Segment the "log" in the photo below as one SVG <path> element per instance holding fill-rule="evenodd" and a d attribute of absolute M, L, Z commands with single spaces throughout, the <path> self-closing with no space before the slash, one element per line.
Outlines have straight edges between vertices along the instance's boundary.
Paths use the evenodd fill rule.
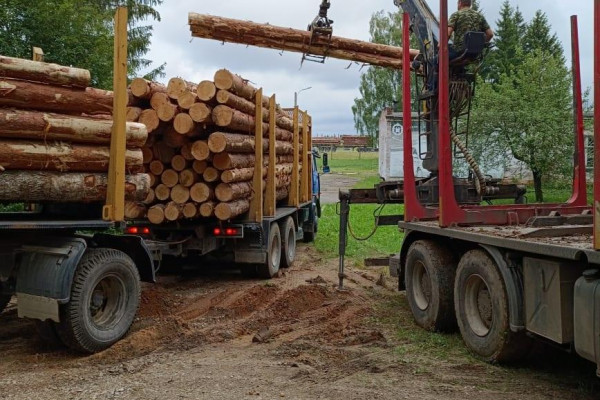
<path fill-rule="evenodd" d="M 253 136 L 220 132 L 215 132 L 209 137 L 208 144 L 209 148 L 212 153 L 220 153 L 224 151 L 234 153 L 255 153 L 255 140 Z M 280 155 L 293 154 L 293 147 L 291 143 L 282 141 L 276 141 L 276 154 Z M 269 146 L 269 142 L 265 140 L 263 142 L 263 151 L 267 153 Z"/>
<path fill-rule="evenodd" d="M 252 154 L 233 154 L 226 152 L 225 152 L 214 155 L 212 163 L 214 167 L 221 171 L 242 168 L 249 168 L 254 166 L 255 156 Z M 293 162 L 293 156 L 289 155 L 281 155 L 277 157 L 277 164 L 285 164 Z"/>
<path fill-rule="evenodd" d="M 165 207 L 164 211 L 165 219 L 168 221 L 172 222 L 182 218 L 182 214 L 183 206 L 174 202 L 169 202 Z"/>
<path fill-rule="evenodd" d="M 189 189 L 190 197 L 194 202 L 201 203 L 214 198 L 214 191 L 211 187 L 204 183 L 200 182 L 195 184 Z"/>
<path fill-rule="evenodd" d="M 171 101 L 167 94 L 162 92 L 157 92 L 152 95 L 152 96 L 150 100 L 150 107 L 156 111 L 160 108 L 159 107 L 166 103 L 171 103 Z"/>
<path fill-rule="evenodd" d="M 253 187 L 252 182 L 241 182 L 230 184 L 222 183 L 217 186 L 215 190 L 215 194 L 218 200 L 222 202 L 230 202 L 236 200 L 250 197 L 252 195 Z"/>
<path fill-rule="evenodd" d="M 210 156 L 210 152 L 208 144 L 208 142 L 203 140 L 200 140 L 193 143 L 191 152 L 194 157 L 195 160 L 202 161 L 208 160 Z"/>
<path fill-rule="evenodd" d="M 200 216 L 207 218 L 213 217 L 215 212 L 215 208 L 217 204 L 216 202 L 212 201 L 206 201 L 200 205 L 199 212 Z"/>
<path fill-rule="evenodd" d="M 179 176 L 178 172 L 172 169 L 166 169 L 161 175 L 161 183 L 170 188 L 172 188 L 176 185 L 177 185 L 179 180 Z"/>
<path fill-rule="evenodd" d="M 208 167 L 208 162 L 206 161 L 201 161 L 195 160 L 192 165 L 193 170 L 197 173 L 199 174 L 203 174 L 206 170 Z"/>
<path fill-rule="evenodd" d="M 147 213 L 147 217 L 150 222 L 154 224 L 162 224 L 165 220 L 165 205 L 161 204 L 157 204 L 149 208 Z"/>
<path fill-rule="evenodd" d="M 28 81 L 32 81 L 45 83 L 53 85 L 70 86 L 81 88 L 87 88 L 90 84 L 91 76 L 88 70 L 29 60 L 9 57 L 4 56 L 0 56 L 0 76 L 8 78 L 13 78 Z"/>
<path fill-rule="evenodd" d="M 168 83 L 167 88 L 167 93 L 170 98 L 174 100 L 178 100 L 179 96 L 186 92 L 186 91 L 195 92 L 198 86 L 193 83 L 188 82 L 180 78 L 171 78 Z"/>
<path fill-rule="evenodd" d="M 98 144 L 110 144 L 113 122 L 109 120 L 103 120 L 31 111 L 0 109 L 0 137 L 7 138 L 42 140 L 62 140 L 75 143 Z M 144 145 L 148 136 L 147 130 L 145 125 L 129 121 L 126 125 L 126 142 L 128 147 L 140 147 Z"/>
<path fill-rule="evenodd" d="M 60 142 L 52 142 L 40 143 L 16 140 L 1 140 L 0 145 L 0 166 L 7 170 L 40 170 L 69 172 L 108 172 L 110 153 L 109 147 L 80 144 L 68 144 Z M 127 170 L 132 173 L 143 171 L 143 157 L 141 149 L 126 150 L 125 159 Z"/>
<path fill-rule="evenodd" d="M 255 88 L 244 79 L 238 75 L 234 74 L 226 69 L 221 69 L 216 72 L 214 78 L 215 86 L 219 89 L 229 91 L 247 100 L 254 102 L 257 89 Z M 263 95 L 262 103 L 264 107 L 269 108 L 269 101 L 267 97 Z"/>
<path fill-rule="evenodd" d="M 147 211 L 146 207 L 142 204 L 138 203 L 139 202 L 126 201 L 125 204 L 124 214 L 125 218 L 130 220 L 141 219 L 145 217 Z"/>
<path fill-rule="evenodd" d="M 226 221 L 241 215 L 249 211 L 250 207 L 250 203 L 249 200 L 243 199 L 234 202 L 228 203 L 220 203 L 216 206 L 215 211 L 215 215 L 219 220 Z"/>
<path fill-rule="evenodd" d="M 196 205 L 196 204 L 190 202 L 185 204 L 182 210 L 182 213 L 185 218 L 191 219 L 196 218 L 199 214 L 199 209 Z"/>
<path fill-rule="evenodd" d="M 0 106 L 7 107 L 13 107 L 21 109 L 32 109 L 43 111 L 57 112 L 71 114 L 103 114 L 112 113 L 113 96 L 112 92 L 99 89 L 89 88 L 83 90 L 72 88 L 46 85 L 44 84 L 0 78 Z"/>
<path fill-rule="evenodd" d="M 212 108 L 208 106 L 208 105 L 204 103 L 198 102 L 191 106 L 188 113 L 194 122 L 201 123 L 208 123 L 212 122 L 211 115 L 212 117 Z"/>
<path fill-rule="evenodd" d="M 141 78 L 134 78 L 130 85 L 130 90 L 133 95 L 138 98 L 148 100 L 152 98 L 155 93 L 166 93 L 166 87 L 160 83 L 149 81 L 145 79 Z"/>
<path fill-rule="evenodd" d="M 224 105 L 219 105 L 213 109 L 212 115 L 212 119 L 215 124 L 220 127 L 226 127 L 230 129 L 250 134 L 255 132 L 255 119 L 253 116 Z M 280 128 L 276 128 L 275 135 L 277 140 L 292 141 L 293 139 L 293 133 L 289 131 Z M 263 128 L 264 136 L 269 136 L 269 124 L 263 122 Z"/>
<path fill-rule="evenodd" d="M 188 138 L 184 135 L 181 134 L 174 129 L 174 127 L 170 126 L 166 130 L 163 136 L 163 143 L 169 147 L 175 149 L 181 148 L 184 144 L 188 143 Z"/>
<path fill-rule="evenodd" d="M 150 172 L 154 175 L 156 176 L 160 176 L 164 172 L 165 168 L 164 164 L 159 160 L 154 160 L 150 162 L 148 167 Z"/>
<path fill-rule="evenodd" d="M 198 181 L 199 177 L 198 173 L 197 173 L 192 169 L 183 169 L 179 174 L 179 183 L 185 187 L 191 187 L 192 185 Z"/>
<path fill-rule="evenodd" d="M 108 182 L 107 174 L 89 173 L 70 173 L 39 171 L 5 171 L 0 174 L 0 201 L 31 202 L 89 203 L 106 201 Z M 134 175 L 126 175 L 125 192 L 125 199 L 129 201 L 143 201 L 150 189 L 150 176 L 146 174 L 136 174 Z"/>
<path fill-rule="evenodd" d="M 157 115 L 159 120 L 165 122 L 171 122 L 175 117 L 178 114 L 179 110 L 177 106 L 171 103 L 163 103 L 163 104 L 159 106 L 158 110 L 156 110 Z"/>
<path fill-rule="evenodd" d="M 127 107 L 126 121 L 130 122 L 137 122 L 143 110 L 139 107 Z"/>
<path fill-rule="evenodd" d="M 160 201 L 165 201 L 169 199 L 170 197 L 170 188 L 163 184 L 159 184 L 154 190 L 155 190 L 155 194 L 156 198 Z"/>
<path fill-rule="evenodd" d="M 143 159 L 143 163 L 145 164 L 149 164 L 153 159 L 153 155 L 152 148 L 147 146 L 143 146 L 141 149 L 142 151 Z"/>
<path fill-rule="evenodd" d="M 145 125 L 148 133 L 154 132 L 159 128 L 160 122 L 156 111 L 151 109 L 147 109 L 142 111 L 138 119 L 138 122 Z"/>
<path fill-rule="evenodd" d="M 157 176 L 151 173 L 149 174 L 150 178 L 150 184 L 153 189 L 158 183 L 158 179 Z"/>
<path fill-rule="evenodd" d="M 192 135 L 196 129 L 196 124 L 188 113 L 182 113 L 177 114 L 174 119 L 173 126 L 176 131 L 182 135 Z"/>
<path fill-rule="evenodd" d="M 142 202 L 146 205 L 151 205 L 155 203 L 156 201 L 156 197 L 154 189 L 149 189 L 148 194 L 144 200 Z"/>
<path fill-rule="evenodd" d="M 189 110 L 198 100 L 196 93 L 188 91 L 183 92 L 178 98 L 177 102 L 179 107 L 184 110 Z"/>
<path fill-rule="evenodd" d="M 156 142 L 153 146 L 154 159 L 161 161 L 165 164 L 169 164 L 172 158 L 176 155 L 176 151 L 165 143 L 161 141 L 162 142 Z"/>
<path fill-rule="evenodd" d="M 215 97 L 217 90 L 215 85 L 213 81 L 204 80 L 198 84 L 196 92 L 198 99 L 203 102 L 212 102 Z"/>
<path fill-rule="evenodd" d="M 180 152 L 180 153 L 186 160 L 191 161 L 195 160 L 191 151 L 192 147 L 192 143 L 188 142 L 181 147 Z"/>
<path fill-rule="evenodd" d="M 295 52 L 319 55 L 395 69 L 401 69 L 403 48 L 385 45 L 333 36 L 330 41 L 322 37 L 317 37 L 311 42 L 311 32 L 304 30 L 300 30 L 213 16 L 190 13 L 189 20 L 192 36 L 222 41 Z M 420 53 L 416 50 L 410 49 L 410 55 L 413 59 Z"/>
<path fill-rule="evenodd" d="M 207 167 L 203 173 L 203 180 L 206 182 L 211 183 L 216 182 L 220 179 L 219 178 L 220 175 L 218 170 L 212 167 Z"/>
<path fill-rule="evenodd" d="M 186 169 L 188 163 L 186 159 L 182 156 L 180 155 L 175 155 L 171 161 L 171 168 L 178 172 L 180 172 Z"/>
<path fill-rule="evenodd" d="M 223 171 L 221 175 L 221 181 L 224 183 L 229 183 L 244 182 L 253 179 L 254 175 L 254 168 L 242 168 L 240 169 L 235 169 Z M 293 169 L 293 164 L 280 164 L 276 166 L 276 175 L 288 175 L 292 173 Z M 267 174 L 267 170 L 266 166 L 263 170 L 263 178 L 265 178 Z"/>
<path fill-rule="evenodd" d="M 171 190 L 171 194 L 170 196 L 173 201 L 178 204 L 185 204 L 190 198 L 190 189 L 180 184 L 176 184 Z"/>

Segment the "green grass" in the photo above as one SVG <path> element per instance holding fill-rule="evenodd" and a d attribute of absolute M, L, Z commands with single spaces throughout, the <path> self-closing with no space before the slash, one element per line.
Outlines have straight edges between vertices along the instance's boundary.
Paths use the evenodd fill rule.
<path fill-rule="evenodd" d="M 349 151 L 337 151 L 332 153 L 328 153 L 329 161 L 329 165 L 332 173 L 337 173 L 359 175 L 364 173 L 376 175 L 378 170 L 378 154 L 374 152 L 365 153 L 361 153 Z M 319 166 L 321 169 L 322 163 L 322 158 Z"/>

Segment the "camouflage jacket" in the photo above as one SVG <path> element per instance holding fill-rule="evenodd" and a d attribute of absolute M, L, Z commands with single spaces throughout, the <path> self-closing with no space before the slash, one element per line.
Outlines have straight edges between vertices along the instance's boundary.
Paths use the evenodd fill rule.
<path fill-rule="evenodd" d="M 464 8 L 451 15 L 448 26 L 454 29 L 453 44 L 453 48 L 458 51 L 463 50 L 465 34 L 470 31 L 481 32 L 485 32 L 490 27 L 484 16 L 477 11 L 468 8 Z"/>

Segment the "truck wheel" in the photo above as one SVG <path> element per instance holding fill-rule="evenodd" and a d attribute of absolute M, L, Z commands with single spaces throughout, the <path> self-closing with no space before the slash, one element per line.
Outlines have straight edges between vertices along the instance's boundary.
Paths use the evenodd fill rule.
<path fill-rule="evenodd" d="M 318 218 L 315 214 L 315 217 L 313 223 L 313 231 L 309 232 L 308 231 L 304 231 L 303 236 L 303 242 L 306 243 L 311 243 L 315 241 L 317 236 L 318 228 Z"/>
<path fill-rule="evenodd" d="M 509 325 L 508 303 L 507 296 L 503 281 L 495 263 L 484 250 L 470 250 L 460 260 L 456 277 L 454 293 L 456 317 L 463 340 L 469 349 L 489 362 L 507 362 L 516 361 L 526 356 L 530 345 L 530 340 L 522 333 L 511 332 Z"/>
<path fill-rule="evenodd" d="M 457 324 L 454 316 L 453 293 L 453 286 L 456 266 L 453 254 L 446 248 L 428 240 L 420 240 L 413 243 L 408 251 L 405 270 L 406 295 L 416 323 L 425 329 L 432 331 L 452 331 Z"/>
<path fill-rule="evenodd" d="M 88 249 L 77 267 L 72 285 L 70 302 L 60 308 L 61 322 L 56 325 L 57 331 L 63 343 L 74 350 L 90 353 L 99 352 L 109 347 L 126 335 L 131 326 L 138 308 L 140 297 L 140 279 L 138 271 L 133 261 L 125 253 L 112 249 L 101 248 L 97 249 Z"/>
<path fill-rule="evenodd" d="M 270 231 L 268 243 L 267 258 L 266 262 L 257 266 L 257 272 L 259 277 L 269 279 L 275 276 L 278 272 L 280 267 L 282 246 L 281 236 L 279 227 L 277 223 L 273 223 L 270 228 Z"/>
<path fill-rule="evenodd" d="M 282 243 L 281 268 L 287 268 L 291 267 L 295 259 L 296 251 L 296 230 L 293 218 L 289 216 L 285 221 L 285 222 L 280 228 L 283 236 Z"/>

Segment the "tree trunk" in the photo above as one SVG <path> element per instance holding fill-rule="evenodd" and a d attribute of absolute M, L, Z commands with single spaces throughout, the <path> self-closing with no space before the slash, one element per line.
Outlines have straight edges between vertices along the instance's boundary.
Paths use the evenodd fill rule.
<path fill-rule="evenodd" d="M 215 132 L 209 137 L 208 144 L 210 151 L 214 153 L 228 152 L 233 153 L 250 153 L 254 154 L 255 150 L 255 138 L 252 136 L 240 134 L 235 134 L 219 132 Z M 291 143 L 282 141 L 276 141 L 276 154 L 280 155 L 293 154 L 293 147 Z M 269 146 L 269 142 L 263 139 L 263 151 L 268 153 Z"/>
<path fill-rule="evenodd" d="M 143 110 L 139 107 L 127 107 L 126 121 L 131 122 L 138 122 L 138 120 Z"/>
<path fill-rule="evenodd" d="M 212 161 L 215 168 L 222 171 L 226 170 L 253 167 L 255 162 L 255 156 L 252 154 L 232 154 L 224 151 L 223 153 L 215 154 Z M 293 155 L 278 155 L 276 159 L 276 164 L 282 164 L 293 163 Z M 267 156 L 263 164 L 267 165 Z"/>
<path fill-rule="evenodd" d="M 208 162 L 206 161 L 201 161 L 195 160 L 192 165 L 193 170 L 197 173 L 199 174 L 203 174 L 206 170 L 208 167 Z"/>
<path fill-rule="evenodd" d="M 195 160 L 202 161 L 208 160 L 210 157 L 210 152 L 209 147 L 207 141 L 201 140 L 197 141 L 195 141 L 192 146 L 192 155 L 194 156 Z"/>
<path fill-rule="evenodd" d="M 9 57 L 4 56 L 0 56 L 0 76 L 8 78 L 13 78 L 22 80 L 46 83 L 52 85 L 71 86 L 81 88 L 85 88 L 90 85 L 91 77 L 89 70 L 75 68 L 54 64 Z"/>
<path fill-rule="evenodd" d="M 537 203 L 543 203 L 543 199 L 542 182 L 542 175 L 540 172 L 533 170 L 534 185 L 536 200 Z"/>
<path fill-rule="evenodd" d="M 168 221 L 172 222 L 182 218 L 182 214 L 183 206 L 174 202 L 169 202 L 165 207 L 164 211 L 165 219 Z"/>
<path fill-rule="evenodd" d="M 143 163 L 145 164 L 149 164 L 153 159 L 153 155 L 152 148 L 147 146 L 143 146 L 141 149 L 142 151 L 143 159 Z"/>
<path fill-rule="evenodd" d="M 138 98 L 146 100 L 151 100 L 151 99 L 155 93 L 166 93 L 166 87 L 159 83 L 146 80 L 142 78 L 135 78 L 130 85 L 130 90 L 133 95 Z"/>
<path fill-rule="evenodd" d="M 214 191 L 211 187 L 204 183 L 200 182 L 193 185 L 190 189 L 190 196 L 193 201 L 198 203 L 202 203 L 206 201 L 214 198 Z"/>
<path fill-rule="evenodd" d="M 71 173 L 36 171 L 5 171 L 0 174 L 0 201 L 47 202 L 62 202 L 66 203 L 79 202 L 85 203 L 94 202 L 105 202 L 107 193 L 108 179 L 107 174 L 83 173 Z M 125 199 L 129 201 L 141 201 L 145 199 L 150 188 L 150 177 L 146 174 L 126 175 L 125 192 Z"/>
<path fill-rule="evenodd" d="M 250 207 L 250 203 L 249 200 L 243 199 L 234 202 L 228 203 L 220 203 L 216 206 L 215 211 L 215 215 L 219 220 L 226 221 L 241 215 L 249 211 Z"/>
<path fill-rule="evenodd" d="M 177 184 L 172 188 L 171 193 L 171 198 L 175 203 L 180 204 L 185 204 L 190 198 L 190 189 L 180 184 Z"/>
<path fill-rule="evenodd" d="M 156 111 L 152 109 L 147 109 L 142 111 L 138 119 L 138 122 L 145 125 L 148 133 L 152 133 L 158 129 L 160 124 L 160 120 L 159 119 Z"/>
<path fill-rule="evenodd" d="M 191 107 L 188 112 L 191 117 L 195 122 L 200 123 L 212 123 L 211 117 L 212 115 L 212 108 L 204 103 L 198 102 Z"/>
<path fill-rule="evenodd" d="M 73 145 L 57 142 L 38 143 L 34 142 L 13 140 L 1 140 L 0 145 L 0 166 L 8 170 L 40 170 L 69 172 L 104 172 L 108 171 L 110 152 L 109 148 L 82 144 Z M 143 171 L 143 156 L 141 150 L 126 150 L 126 166 L 129 172 L 134 173 Z"/>
<path fill-rule="evenodd" d="M 157 92 L 152 95 L 152 96 L 150 100 L 150 105 L 153 110 L 157 111 L 162 105 L 167 103 L 171 103 L 171 101 L 166 92 Z"/>
<path fill-rule="evenodd" d="M 167 93 L 170 98 L 174 100 L 178 100 L 179 96 L 188 91 L 192 92 L 196 92 L 197 86 L 193 83 L 184 80 L 180 78 L 171 78 L 168 83 L 167 88 Z"/>
<path fill-rule="evenodd" d="M 303 53 L 307 53 L 391 68 L 398 69 L 402 68 L 402 48 L 333 36 L 330 41 L 325 38 L 316 37 L 311 43 L 311 32 L 304 30 L 300 30 L 219 17 L 189 13 L 189 20 L 192 36 L 229 42 Z M 411 59 L 420 52 L 410 49 Z"/>
<path fill-rule="evenodd" d="M 179 133 L 183 135 L 192 135 L 196 129 L 196 124 L 188 113 L 180 113 L 175 117 L 173 125 L 174 129 Z"/>
<path fill-rule="evenodd" d="M 220 127 L 225 127 L 237 131 L 250 134 L 254 133 L 256 128 L 254 116 L 247 114 L 224 105 L 219 105 L 213 109 L 212 116 L 213 122 Z M 280 128 L 276 128 L 275 135 L 277 140 L 289 141 L 293 141 L 293 133 L 289 131 Z M 263 122 L 263 136 L 269 137 L 269 124 Z"/>
<path fill-rule="evenodd" d="M 206 182 L 210 183 L 217 182 L 219 179 L 220 174 L 218 170 L 212 167 L 207 167 L 203 173 L 203 180 Z"/>
<path fill-rule="evenodd" d="M 147 213 L 147 217 L 150 222 L 157 225 L 162 224 L 165 220 L 165 205 L 161 204 L 157 204 L 149 208 Z"/>
<path fill-rule="evenodd" d="M 154 159 L 159 160 L 165 164 L 169 164 L 171 160 L 176 154 L 175 150 L 167 145 L 166 143 L 162 142 L 156 142 L 153 146 Z"/>
<path fill-rule="evenodd" d="M 192 143 L 190 143 L 188 142 L 182 146 L 180 150 L 180 154 L 188 161 L 192 161 L 195 160 L 193 156 L 191 151 L 192 147 Z"/>
<path fill-rule="evenodd" d="M 177 102 L 179 107 L 184 110 L 188 110 L 196 103 L 198 99 L 197 95 L 193 92 L 190 91 L 186 91 L 180 95 L 179 96 Z"/>
<path fill-rule="evenodd" d="M 193 186 L 193 184 L 197 182 L 199 178 L 199 175 L 192 169 L 183 169 L 179 174 L 179 183 L 185 187 L 189 187 Z"/>
<path fill-rule="evenodd" d="M 161 183 L 155 188 L 155 194 L 156 198 L 160 201 L 165 201 L 169 199 L 170 197 L 170 192 L 171 192 L 170 188 L 165 185 Z"/>
<path fill-rule="evenodd" d="M 175 149 L 179 149 L 184 145 L 189 142 L 187 136 L 181 134 L 175 130 L 173 126 L 169 126 L 163 135 L 163 143 L 169 147 Z"/>
<path fill-rule="evenodd" d="M 184 170 L 185 170 L 188 164 L 187 160 L 182 156 L 180 155 L 176 155 L 172 158 L 171 163 L 171 168 L 180 173 Z"/>
<path fill-rule="evenodd" d="M 0 109 L 0 137 L 7 138 L 41 140 L 57 140 L 77 143 L 96 144 L 110 144 L 113 122 L 109 120 L 101 120 L 90 118 L 76 117 L 58 114 L 52 114 L 40 112 Z M 128 122 L 126 126 L 126 139 L 128 147 L 140 147 L 144 145 L 148 136 L 146 128 L 143 124 Z"/>
<path fill-rule="evenodd" d="M 222 183 L 217 186 L 215 190 L 215 194 L 218 200 L 222 202 L 230 202 L 239 199 L 249 198 L 252 194 L 253 189 L 253 185 L 250 181 L 230 184 Z"/>
<path fill-rule="evenodd" d="M 162 173 L 161 178 L 161 183 L 162 183 L 168 187 L 171 188 L 178 184 L 179 179 L 179 175 L 178 172 L 172 169 L 167 169 Z"/>
<path fill-rule="evenodd" d="M 224 68 L 215 72 L 214 81 L 216 88 L 231 92 L 249 101 L 254 101 L 257 89 L 255 88 L 240 76 L 232 73 Z M 268 108 L 268 99 L 264 95 L 263 104 Z"/>
<path fill-rule="evenodd" d="M 15 80 L 0 78 L 0 106 L 5 107 L 13 107 L 21 109 L 33 109 L 41 111 L 45 111 L 58 112 L 68 114 L 108 114 L 112 113 L 113 100 L 113 93 L 105 90 L 90 88 L 83 90 L 64 87 L 53 86 L 37 83 Z"/>
<path fill-rule="evenodd" d="M 199 214 L 199 210 L 196 204 L 189 202 L 191 203 L 186 203 L 183 208 L 182 213 L 185 218 L 190 219 L 196 218 Z"/>
<path fill-rule="evenodd" d="M 137 202 L 127 201 L 125 203 L 124 215 L 126 219 L 132 220 L 141 219 L 145 217 L 147 211 L 146 207 L 142 204 Z"/>
<path fill-rule="evenodd" d="M 202 203 L 199 210 L 201 216 L 207 218 L 213 217 L 215 213 L 215 208 L 217 204 L 216 202 L 212 201 L 207 201 L 203 203 Z"/>
<path fill-rule="evenodd" d="M 144 200 L 142 202 L 146 205 L 150 205 L 154 203 L 155 203 L 156 199 L 155 191 L 153 189 L 149 189 L 148 194 Z"/>
<path fill-rule="evenodd" d="M 156 112 L 160 121 L 167 122 L 171 122 L 175 117 L 178 113 L 179 111 L 177 106 L 171 103 L 163 103 L 163 104 L 159 106 L 158 110 L 156 110 Z"/>
<path fill-rule="evenodd" d="M 197 88 L 196 93 L 199 100 L 203 102 L 210 102 L 214 100 L 217 91 L 214 82 L 207 80 L 200 82 Z"/>
<path fill-rule="evenodd" d="M 149 163 L 149 164 L 148 168 L 151 173 L 156 176 L 160 176 L 164 171 L 165 168 L 163 163 L 159 160 L 154 160 Z"/>

